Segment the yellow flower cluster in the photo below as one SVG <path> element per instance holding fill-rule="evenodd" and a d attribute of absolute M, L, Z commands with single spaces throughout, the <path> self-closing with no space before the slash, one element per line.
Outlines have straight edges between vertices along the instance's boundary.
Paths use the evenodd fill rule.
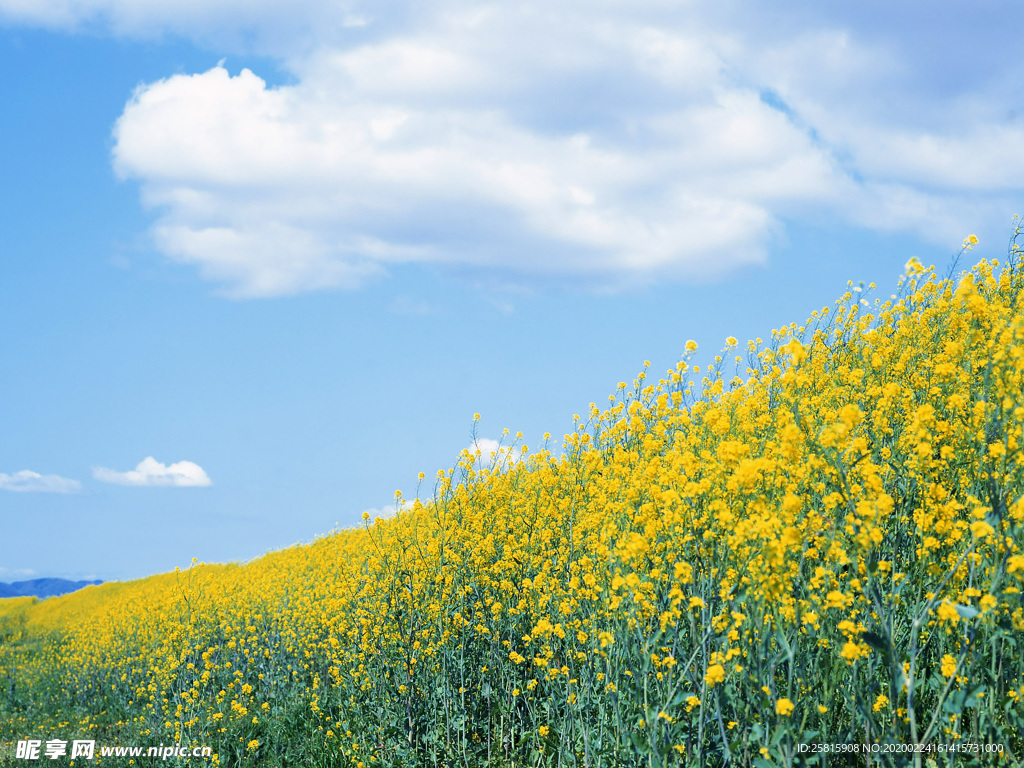
<path fill-rule="evenodd" d="M 895 741 L 926 743 L 948 724 L 964 740 L 985 740 L 971 730 L 981 721 L 1020 757 L 1024 748 L 1007 704 L 1023 686 L 1021 581 L 1024 577 L 1024 397 L 1024 279 L 1017 268 L 984 261 L 954 282 L 915 262 L 892 300 L 868 302 L 860 285 L 810 317 L 750 343 L 730 379 L 722 353 L 697 381 L 689 355 L 653 384 L 646 367 L 601 410 L 595 404 L 564 439 L 562 456 L 541 450 L 495 467 L 466 452 L 457 467 L 438 474 L 434 496 L 399 513 L 240 565 L 205 566 L 33 603 L 0 601 L 0 684 L 35 697 L 34 721 L 15 715 L 0 738 L 62 722 L 98 722 L 112 731 L 214 745 L 221 765 L 484 765 L 498 754 L 514 764 L 535 764 L 550 749 L 592 766 L 662 765 L 661 756 L 701 764 L 711 754 L 747 764 L 806 740 L 803 731 L 886 734 Z"/>

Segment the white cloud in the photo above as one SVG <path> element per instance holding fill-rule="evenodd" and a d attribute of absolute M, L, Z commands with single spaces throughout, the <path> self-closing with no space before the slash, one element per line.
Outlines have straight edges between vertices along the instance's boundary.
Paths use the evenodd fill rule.
<path fill-rule="evenodd" d="M 14 580 L 28 579 L 38 574 L 32 569 L 11 569 L 3 567 L 0 567 L 0 578 Z"/>
<path fill-rule="evenodd" d="M 523 454 L 517 446 L 502 445 L 499 441 L 488 438 L 478 438 L 465 449 L 470 455 L 476 457 L 476 461 L 486 467 L 508 465 L 514 464 L 522 458 Z"/>
<path fill-rule="evenodd" d="M 200 466 L 190 461 L 181 461 L 168 465 L 158 462 L 152 457 L 147 457 L 132 470 L 121 472 L 102 467 L 93 468 L 93 478 L 104 482 L 128 486 L 165 486 L 188 487 L 204 487 L 212 485 L 212 481 Z"/>
<path fill-rule="evenodd" d="M 155 212 L 154 243 L 167 257 L 195 268 L 228 295 L 244 298 L 359 286 L 409 262 L 425 262 L 520 281 L 560 278 L 605 288 L 665 279 L 705 280 L 764 261 L 785 220 L 832 218 L 875 229 L 908 231 L 947 245 L 986 225 L 1003 227 L 1024 193 L 1024 138 L 1016 87 L 1023 74 L 998 7 L 978 14 L 947 3 L 944 14 L 917 14 L 903 4 L 833 4 L 726 2 L 667 3 L 662 0 L 554 0 L 541 6 L 445 0 L 432 4 L 320 0 L 0 0 L 0 14 L 27 23 L 63 28 L 96 27 L 124 35 L 185 34 L 219 51 L 248 50 L 276 57 L 290 82 L 274 86 L 247 69 L 232 76 L 224 66 L 147 83 L 132 95 L 114 129 L 113 163 L 120 177 L 138 181 L 144 203 Z M 972 54 L 943 63 L 934 53 L 955 43 Z"/>
<path fill-rule="evenodd" d="M 827 198 L 834 169 L 829 158 L 754 93 L 707 94 L 699 101 L 647 116 L 638 130 L 648 135 L 642 145 L 620 146 L 584 132 L 535 131 L 485 107 L 447 109 L 415 104 L 418 85 L 400 71 L 372 79 L 362 73 L 369 67 L 356 54 L 336 59 L 298 85 L 272 88 L 247 70 L 232 78 L 223 67 L 198 75 L 173 77 L 139 90 L 115 127 L 115 167 L 122 176 L 141 180 L 145 201 L 159 212 L 154 233 L 158 247 L 174 259 L 198 265 L 204 276 L 225 284 L 228 293 L 245 298 L 333 287 L 355 287 L 395 264 L 424 261 L 518 274 L 644 280 L 658 274 L 704 279 L 765 258 L 764 238 L 772 225 L 771 203 L 798 197 Z M 366 95 L 348 93 L 365 79 Z M 429 81 L 447 84 L 458 79 L 445 75 Z M 399 113 L 388 103 L 409 99 Z"/>
<path fill-rule="evenodd" d="M 393 504 L 387 505 L 377 508 L 368 508 L 362 512 L 363 515 L 368 515 L 370 521 L 378 519 L 386 519 L 394 516 L 397 511 L 403 511 L 412 508 L 413 503 L 403 499 L 397 507 Z"/>
<path fill-rule="evenodd" d="M 69 494 L 81 492 L 81 482 L 56 475 L 43 475 L 27 469 L 11 474 L 0 473 L 0 490 L 4 490 L 16 492 L 32 492 Z"/>
<path fill-rule="evenodd" d="M 939 135 L 929 132 L 863 130 L 863 146 L 859 148 L 860 165 L 875 178 L 901 180 L 907 183 L 928 187 L 945 187 L 964 191 L 1007 190 L 1020 189 L 1024 171 L 1024 152 L 1016 149 L 1024 146 L 1024 125 L 976 125 L 969 127 L 965 133 Z"/>

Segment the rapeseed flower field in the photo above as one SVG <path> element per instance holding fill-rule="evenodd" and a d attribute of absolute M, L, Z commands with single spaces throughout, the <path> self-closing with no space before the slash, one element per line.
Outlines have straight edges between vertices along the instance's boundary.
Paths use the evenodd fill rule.
<path fill-rule="evenodd" d="M 331 766 L 531 766 L 1020 765 L 1024 759 L 1024 477 L 1021 460 L 1024 420 L 1024 278 L 1015 244 L 1005 265 L 985 260 L 954 279 L 911 261 L 897 295 L 885 301 L 870 297 L 873 286 L 855 286 L 807 319 L 740 346 L 732 337 L 709 368 L 695 364 L 691 342 L 682 361 L 655 381 L 647 368 L 580 417 L 556 456 L 545 445 L 530 453 L 517 436 L 495 463 L 467 452 L 405 511 L 240 565 L 202 565 L 133 582 L 106 584 L 57 598 L 0 600 L 0 760 L 14 765 L 12 743 L 31 735 L 92 738 L 121 743 L 187 743 L 212 745 L 211 765 L 268 768 Z M 879 745 L 872 755 L 808 752 L 819 743 Z"/>

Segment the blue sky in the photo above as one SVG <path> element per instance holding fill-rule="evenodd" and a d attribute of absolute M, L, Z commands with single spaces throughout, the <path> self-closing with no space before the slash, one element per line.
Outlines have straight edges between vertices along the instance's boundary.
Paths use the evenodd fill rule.
<path fill-rule="evenodd" d="M 1011 3 L 777 3 L 693 2 L 406 3 L 309 0 L 0 0 L 0 429 L 0 581 L 42 576 L 132 578 L 200 561 L 244 560 L 358 522 L 364 510 L 385 510 L 397 488 L 414 496 L 417 474 L 451 466 L 471 440 L 473 412 L 482 413 L 478 436 L 496 440 L 507 427 L 535 447 L 545 431 L 561 436 L 590 402 L 601 402 L 648 359 L 655 374 L 673 365 L 691 337 L 710 355 L 730 336 L 754 338 L 832 301 L 852 278 L 890 291 L 908 257 L 944 265 L 968 233 L 982 238 L 976 256 L 1001 257 L 1024 191 L 1024 109 Z"/>

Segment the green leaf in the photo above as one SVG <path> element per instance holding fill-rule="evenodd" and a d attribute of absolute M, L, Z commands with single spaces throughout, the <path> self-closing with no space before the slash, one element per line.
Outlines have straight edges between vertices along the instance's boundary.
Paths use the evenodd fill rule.
<path fill-rule="evenodd" d="M 964 703 L 965 708 L 975 707 L 979 702 L 981 698 L 987 689 L 986 685 L 982 684 L 971 690 Z"/>
<path fill-rule="evenodd" d="M 649 746 L 646 738 L 646 734 L 633 730 L 632 729 L 629 733 L 631 741 L 636 749 L 642 754 L 646 754 L 649 750 Z"/>
<path fill-rule="evenodd" d="M 864 631 L 861 636 L 863 641 L 876 650 L 884 654 L 887 654 L 889 649 L 888 644 L 883 637 L 873 632 Z"/>
<path fill-rule="evenodd" d="M 960 617 L 966 619 L 972 619 L 979 615 L 979 610 L 971 606 L 957 604 L 954 606 Z"/>
<path fill-rule="evenodd" d="M 967 692 L 963 690 L 956 690 L 949 696 L 943 704 L 943 710 L 946 714 L 953 715 L 959 715 L 963 710 L 965 700 L 967 696 Z"/>
<path fill-rule="evenodd" d="M 781 626 L 777 632 L 777 639 L 784 649 L 788 657 L 792 659 L 794 655 L 790 644 Z"/>

